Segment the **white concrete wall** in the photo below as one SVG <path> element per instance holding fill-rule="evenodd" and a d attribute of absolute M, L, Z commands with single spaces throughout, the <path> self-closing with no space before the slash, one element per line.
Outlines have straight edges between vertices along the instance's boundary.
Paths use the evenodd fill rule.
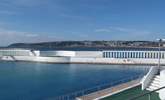
<path fill-rule="evenodd" d="M 95 57 L 99 58 L 103 57 L 102 52 L 100 51 L 75 51 L 76 53 L 76 55 L 74 56 L 79 57 L 84 57 L 88 58 L 91 57 Z"/>
<path fill-rule="evenodd" d="M 68 57 L 72 57 L 76 55 L 75 52 L 76 51 L 40 51 L 40 56 L 47 57 L 54 57 L 52 56 L 56 57 L 55 56 Z"/>
<path fill-rule="evenodd" d="M 164 87 L 165 85 L 165 70 L 162 70 L 160 73 L 160 87 Z M 165 100 L 165 89 L 161 89 L 159 92 L 159 96 L 161 100 Z"/>
<path fill-rule="evenodd" d="M 39 50 L 35 50 L 33 51 L 29 50 L 29 56 L 40 56 L 40 51 Z"/>
<path fill-rule="evenodd" d="M 111 58 L 104 58 L 88 57 L 84 58 L 86 57 L 48 57 L 32 56 L 14 56 L 15 60 L 26 61 L 30 61 L 43 62 L 62 63 L 60 62 L 75 63 L 94 63 L 98 64 L 96 63 L 105 64 L 146 64 L 146 65 L 148 64 L 157 65 L 158 61 L 157 59 L 137 59 L 131 58 L 133 59 L 127 59 Z M 165 59 L 162 59 L 161 62 L 161 64 L 165 65 Z M 4 57 L 0 57 L 2 58 Z M 1 59 L 3 60 L 5 59 Z"/>
<path fill-rule="evenodd" d="M 110 64 L 147 64 L 145 65 L 149 64 L 156 65 L 158 64 L 158 60 L 156 59 L 149 59 L 139 58 L 141 59 L 137 58 L 138 59 L 134 58 L 130 59 L 124 58 L 123 59 L 119 58 L 107 58 L 91 57 L 66 57 L 68 56 L 64 57 L 48 57 L 32 56 L 14 56 L 16 60 L 32 61 L 43 62 L 53 62 L 57 63 L 57 62 L 59 63 L 68 61 L 66 62 L 71 63 L 95 63 Z M 165 59 L 161 59 L 161 64 L 165 65 Z M 0 57 L 2 58 L 4 57 Z M 5 59 L 1 59 L 3 60 Z"/>
<path fill-rule="evenodd" d="M 16 61 L 10 56 L 2 56 L 0 59 L 0 60 L 11 61 Z"/>
<path fill-rule="evenodd" d="M 111 64 L 151 64 L 155 65 L 159 62 L 158 61 L 157 59 L 141 59 L 137 58 L 139 59 L 134 58 L 130 59 L 126 59 L 112 58 L 101 58 L 87 57 L 89 58 L 81 57 L 71 57 L 71 62 L 74 63 L 85 63 L 83 62 L 90 63 L 96 63 Z M 165 64 L 165 59 L 162 59 L 161 62 L 161 64 Z"/>
<path fill-rule="evenodd" d="M 70 62 L 70 58 L 68 57 L 44 57 L 30 56 L 15 56 L 14 58 L 19 61 L 29 61 L 40 62 L 53 63 L 69 63 Z"/>
<path fill-rule="evenodd" d="M 158 67 L 153 67 L 155 66 L 151 67 L 148 73 L 147 72 L 147 76 L 146 74 L 141 81 L 142 86 L 142 90 L 146 89 L 152 80 L 156 73 L 157 75 L 158 71 Z"/>
<path fill-rule="evenodd" d="M 40 56 L 40 51 L 38 50 L 33 52 L 36 54 L 36 56 Z"/>

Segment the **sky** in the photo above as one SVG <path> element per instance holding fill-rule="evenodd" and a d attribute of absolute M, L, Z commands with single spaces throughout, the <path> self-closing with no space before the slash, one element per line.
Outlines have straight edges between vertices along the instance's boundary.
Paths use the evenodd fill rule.
<path fill-rule="evenodd" d="M 159 38 L 163 38 L 165 34 L 165 27 L 165 0 L 0 0 L 0 46 L 4 46 L 8 45 L 12 43 L 29 43 L 38 42 L 59 41 L 72 40 L 76 41 L 81 40 L 140 40 L 153 41 Z"/>

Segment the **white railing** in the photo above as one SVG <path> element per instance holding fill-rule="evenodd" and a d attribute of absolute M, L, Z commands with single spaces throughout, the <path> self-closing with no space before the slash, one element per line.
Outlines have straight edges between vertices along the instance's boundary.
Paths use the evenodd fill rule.
<path fill-rule="evenodd" d="M 55 100 L 75 100 L 77 96 L 78 97 L 83 96 L 89 94 L 93 92 L 96 92 L 104 89 L 109 88 L 113 86 L 128 82 L 136 79 L 137 79 L 141 78 L 145 75 L 143 74 L 139 75 L 135 75 L 135 76 L 124 79 L 117 81 L 104 84 L 94 87 L 86 89 L 72 93 L 65 95 L 59 96 L 52 99 Z"/>
<path fill-rule="evenodd" d="M 151 67 L 148 73 L 147 72 L 147 76 L 146 74 L 141 81 L 142 86 L 142 90 L 146 89 L 151 81 L 152 81 L 153 77 L 158 73 L 158 67 L 152 66 L 154 67 Z"/>

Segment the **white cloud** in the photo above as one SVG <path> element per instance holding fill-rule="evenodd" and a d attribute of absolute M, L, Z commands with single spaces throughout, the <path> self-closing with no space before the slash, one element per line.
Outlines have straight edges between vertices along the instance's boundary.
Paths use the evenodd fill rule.
<path fill-rule="evenodd" d="M 109 28 L 105 28 L 95 29 L 94 32 L 104 32 L 108 33 L 121 32 L 124 34 L 127 34 L 125 33 L 130 34 L 144 34 L 142 35 L 147 34 L 151 34 L 152 32 L 144 30 L 139 30 L 130 28 L 118 27 L 107 27 Z"/>
<path fill-rule="evenodd" d="M 109 33 L 109 35 L 105 34 L 107 35 L 108 38 L 108 36 L 112 38 L 110 39 L 125 40 L 154 40 L 155 36 L 156 38 L 156 33 L 155 35 L 154 31 L 143 30 L 130 28 L 120 27 L 110 27 L 106 28 L 103 28 L 95 29 L 94 32 L 99 33 L 103 33 L 101 34 L 105 33 Z"/>
<path fill-rule="evenodd" d="M 0 29 L 0 45 L 3 46 L 8 45 L 14 43 L 25 43 L 23 42 L 27 43 L 40 42 L 56 41 L 62 39 L 58 37 L 50 36 L 51 35 L 47 36 L 46 32 L 45 34 L 41 33 L 35 33 L 25 32 L 17 31 L 9 30 L 1 28 Z"/>
<path fill-rule="evenodd" d="M 95 32 L 112 32 L 112 30 L 111 29 L 107 29 L 103 28 L 101 29 L 96 29 Z"/>
<path fill-rule="evenodd" d="M 25 33 L 25 36 L 30 37 L 38 37 L 40 35 L 38 34 L 27 33 L 26 35 Z"/>
<path fill-rule="evenodd" d="M 150 31 L 142 30 L 135 29 L 131 28 L 117 27 L 110 27 L 110 29 L 114 31 L 118 31 L 128 33 L 134 33 L 145 34 L 152 33 Z"/>

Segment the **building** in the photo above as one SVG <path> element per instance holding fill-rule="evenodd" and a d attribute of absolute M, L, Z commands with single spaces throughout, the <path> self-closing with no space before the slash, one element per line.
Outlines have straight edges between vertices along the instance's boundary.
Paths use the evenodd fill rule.
<path fill-rule="evenodd" d="M 6 48 L 4 49 L 0 49 L 0 60 L 21 61 L 28 61 L 41 62 L 60 63 L 82 63 L 101 64 L 134 64 L 153 65 L 157 65 L 159 56 L 159 51 L 157 50 L 132 50 L 128 49 L 124 50 L 116 50 L 90 51 L 65 51 L 61 50 L 57 51 L 52 50 L 48 51 L 43 51 L 26 49 L 10 48 Z M 165 50 L 161 50 L 160 52 L 160 56 L 161 60 L 160 61 L 162 65 L 165 65 Z"/>
<path fill-rule="evenodd" d="M 7 56 L 39 56 L 39 51 L 29 50 L 31 49 L 26 49 L 12 48 L 7 48 L 3 49 L 0 49 L 0 57 Z"/>
<path fill-rule="evenodd" d="M 158 59 L 159 57 L 159 51 L 146 51 L 148 50 L 144 51 L 128 51 L 130 50 L 124 51 L 120 51 L 112 50 L 110 51 L 103 51 L 103 58 L 137 58 L 141 59 L 139 58 L 150 59 Z M 160 57 L 161 59 L 165 59 L 165 51 L 161 51 L 160 53 Z"/>

